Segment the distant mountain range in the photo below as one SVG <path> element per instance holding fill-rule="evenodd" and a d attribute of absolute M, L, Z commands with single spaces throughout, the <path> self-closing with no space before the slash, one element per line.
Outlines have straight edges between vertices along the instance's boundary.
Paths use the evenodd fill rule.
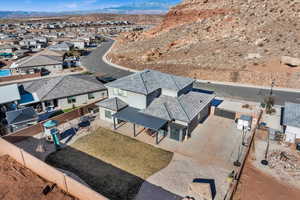
<path fill-rule="evenodd" d="M 81 14 L 102 13 L 125 14 L 162 14 L 167 12 L 170 7 L 181 1 L 179 0 L 173 0 L 169 1 L 163 0 L 159 0 L 156 2 L 151 2 L 135 3 L 127 4 L 119 6 L 93 10 L 77 10 L 73 11 L 51 12 L 46 12 L 40 11 L 42 12 L 30 11 L 0 11 L 0 18 L 9 18 L 32 17 L 52 16 L 75 15 Z"/>

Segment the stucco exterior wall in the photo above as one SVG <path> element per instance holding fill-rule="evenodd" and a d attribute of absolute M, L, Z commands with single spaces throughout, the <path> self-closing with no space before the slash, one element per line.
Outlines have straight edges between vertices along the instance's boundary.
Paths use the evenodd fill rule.
<path fill-rule="evenodd" d="M 76 100 L 76 103 L 68 103 L 68 98 L 66 98 L 58 99 L 58 106 L 59 108 L 64 109 L 72 108 L 74 104 L 75 107 L 82 106 L 82 105 L 90 103 L 98 99 L 99 99 L 103 98 L 107 96 L 107 91 L 98 91 L 93 93 L 95 98 L 93 99 L 88 99 L 88 94 L 86 94 L 75 96 Z"/>
<path fill-rule="evenodd" d="M 300 138 L 300 128 L 295 127 L 291 126 L 287 126 L 285 132 L 286 136 L 285 140 L 286 142 L 295 143 L 295 140 L 299 138 Z"/>
<path fill-rule="evenodd" d="M 186 93 L 192 90 L 193 88 L 193 83 L 189 85 L 184 88 L 178 92 L 178 96 L 182 96 L 181 95 Z"/>
<path fill-rule="evenodd" d="M 146 101 L 148 107 L 149 105 L 153 100 L 161 95 L 161 90 L 159 90 L 161 89 L 157 90 L 153 92 L 147 96 L 147 103 Z"/>
<path fill-rule="evenodd" d="M 52 65 L 44 66 L 30 67 L 18 68 L 16 69 L 20 72 L 18 73 L 26 73 L 28 71 L 35 69 L 37 69 L 42 70 L 40 69 L 45 69 L 51 72 L 55 72 L 63 70 L 63 68 L 62 64 L 60 65 Z"/>
<path fill-rule="evenodd" d="M 127 96 L 122 96 L 118 95 L 113 92 L 113 88 L 109 87 L 108 88 L 108 92 L 109 98 L 112 98 L 117 97 L 128 104 L 130 106 L 139 109 L 145 109 L 146 107 L 146 95 L 135 93 L 128 91 L 127 92 Z"/>
<path fill-rule="evenodd" d="M 178 94 L 177 91 L 163 88 L 161 90 L 162 95 L 174 97 L 177 97 Z"/>
<path fill-rule="evenodd" d="M 111 112 L 112 115 L 116 113 L 116 111 L 112 111 L 112 110 L 101 107 L 99 109 L 99 115 L 101 120 L 103 120 L 107 121 L 111 123 L 113 123 L 113 118 L 110 119 L 105 116 L 105 111 L 107 111 Z"/>

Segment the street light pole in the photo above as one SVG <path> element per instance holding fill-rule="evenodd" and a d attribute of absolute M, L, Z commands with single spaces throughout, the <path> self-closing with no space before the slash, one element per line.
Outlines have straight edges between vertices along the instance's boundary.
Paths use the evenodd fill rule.
<path fill-rule="evenodd" d="M 270 96 L 272 96 L 273 92 L 273 88 L 275 84 L 275 79 L 273 79 L 271 85 Z"/>

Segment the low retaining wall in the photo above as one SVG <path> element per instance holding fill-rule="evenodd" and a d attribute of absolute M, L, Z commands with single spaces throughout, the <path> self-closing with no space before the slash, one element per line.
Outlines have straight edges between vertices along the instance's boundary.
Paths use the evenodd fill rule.
<path fill-rule="evenodd" d="M 56 183 L 58 187 L 59 187 L 66 192 L 77 198 L 81 200 L 108 200 L 107 198 L 98 193 L 63 173 L 54 168 L 33 156 L 25 151 L 14 145 L 0 138 L 0 156 L 8 155 L 17 161 L 43 178 L 51 182 Z"/>
<path fill-rule="evenodd" d="M 41 73 L 35 73 L 33 74 L 19 75 L 15 75 L 4 77 L 0 77 L 0 82 L 14 81 L 17 80 L 32 78 L 41 77 Z"/>
<path fill-rule="evenodd" d="M 43 123 L 49 120 L 54 120 L 58 121 L 58 125 L 63 124 L 72 120 L 80 117 L 88 113 L 89 113 L 89 109 L 94 108 L 96 102 L 94 102 L 93 103 L 86 105 L 74 110 L 51 118 L 44 121 L 38 123 L 38 124 L 25 128 L 13 133 L 3 136 L 2 138 L 12 143 L 20 142 L 21 141 L 37 134 L 43 131 Z M 98 102 L 105 99 L 105 98 L 98 101 L 97 102 Z"/>

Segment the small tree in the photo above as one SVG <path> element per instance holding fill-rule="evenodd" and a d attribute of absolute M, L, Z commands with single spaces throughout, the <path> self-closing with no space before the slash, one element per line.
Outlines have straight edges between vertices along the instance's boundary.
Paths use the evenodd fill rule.
<path fill-rule="evenodd" d="M 268 114 L 272 114 L 274 111 L 273 107 L 275 102 L 274 98 L 272 96 L 268 96 L 270 97 L 265 98 L 264 103 L 265 103 L 266 113 Z"/>

